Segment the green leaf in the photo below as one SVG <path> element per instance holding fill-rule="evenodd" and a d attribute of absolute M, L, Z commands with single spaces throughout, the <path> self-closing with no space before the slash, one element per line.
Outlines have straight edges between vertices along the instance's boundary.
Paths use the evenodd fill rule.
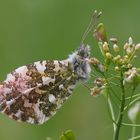
<path fill-rule="evenodd" d="M 73 130 L 68 130 L 66 131 L 61 135 L 59 140 L 75 140 L 75 137 L 73 132 L 71 131 Z"/>

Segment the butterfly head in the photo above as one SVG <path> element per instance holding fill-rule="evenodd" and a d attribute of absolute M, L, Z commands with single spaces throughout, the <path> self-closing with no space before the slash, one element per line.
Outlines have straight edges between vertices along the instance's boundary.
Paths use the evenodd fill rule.
<path fill-rule="evenodd" d="M 80 58 L 81 56 L 81 59 L 86 59 L 90 57 L 90 46 L 89 45 L 85 46 L 83 43 L 78 49 L 77 52 L 77 56 L 78 54 Z"/>
<path fill-rule="evenodd" d="M 89 77 L 91 69 L 89 64 L 87 60 L 89 59 L 90 55 L 90 46 L 87 45 L 86 47 L 83 43 L 78 49 L 69 56 L 68 61 L 71 63 L 73 71 L 78 75 L 79 80 L 87 80 Z"/>

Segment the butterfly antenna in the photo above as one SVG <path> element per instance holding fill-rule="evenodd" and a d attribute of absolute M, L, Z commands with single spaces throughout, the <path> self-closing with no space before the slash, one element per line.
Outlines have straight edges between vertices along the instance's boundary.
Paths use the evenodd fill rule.
<path fill-rule="evenodd" d="M 81 44 L 83 44 L 83 43 L 90 31 L 94 28 L 95 28 L 95 27 L 97 24 L 97 22 L 102 13 L 101 11 L 99 12 L 96 10 L 95 10 L 92 15 L 91 18 L 91 19 L 86 30 L 83 35 L 81 40 Z"/>

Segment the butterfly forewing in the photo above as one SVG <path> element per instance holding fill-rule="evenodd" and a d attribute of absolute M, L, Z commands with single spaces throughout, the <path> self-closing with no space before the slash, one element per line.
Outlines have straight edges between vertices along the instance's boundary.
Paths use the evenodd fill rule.
<path fill-rule="evenodd" d="M 0 110 L 11 118 L 12 118 L 18 121 L 25 121 L 25 122 L 41 124 L 48 120 L 51 116 L 53 116 L 56 112 L 61 106 L 68 98 L 71 94 L 73 89 L 74 89 L 77 79 L 76 75 L 73 72 L 70 68 L 70 63 L 66 60 L 62 61 L 40 61 L 24 66 L 20 67 L 8 75 L 6 80 L 0 85 Z"/>

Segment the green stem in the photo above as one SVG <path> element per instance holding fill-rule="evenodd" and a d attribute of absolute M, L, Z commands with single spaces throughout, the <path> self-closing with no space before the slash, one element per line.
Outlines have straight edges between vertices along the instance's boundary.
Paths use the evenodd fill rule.
<path fill-rule="evenodd" d="M 140 99 L 140 96 L 138 97 L 131 102 L 130 102 L 129 106 L 130 106 Z M 124 109 L 125 111 L 127 109 L 127 105 Z"/>
<path fill-rule="evenodd" d="M 113 122 L 113 126 L 114 132 L 116 131 L 116 127 L 115 118 L 113 107 L 109 96 L 108 99 L 108 104 L 111 114 L 111 118 Z"/>
<path fill-rule="evenodd" d="M 108 89 L 108 93 L 107 93 L 107 102 L 108 102 L 108 107 L 110 111 L 110 114 L 111 114 L 111 120 L 113 121 L 113 129 L 115 134 L 116 129 L 115 113 L 114 112 L 113 106 L 110 98 L 110 93 Z M 111 86 L 108 80 L 104 74 L 102 74 L 105 79 L 106 79 L 107 85 L 109 85 L 110 88 L 109 89 L 111 88 Z M 119 97 L 118 98 L 119 98 Z M 120 100 L 120 99 L 119 100 Z"/>
<path fill-rule="evenodd" d="M 140 134 L 139 136 L 134 137 L 130 139 L 127 140 L 135 140 L 140 138 Z"/>
<path fill-rule="evenodd" d="M 140 96 L 140 94 L 135 94 L 137 95 L 133 95 L 132 98 L 135 98 Z M 126 100 L 130 99 L 132 97 L 127 97 Z"/>
<path fill-rule="evenodd" d="M 121 98 L 121 103 L 118 117 L 116 126 L 116 130 L 114 134 L 114 140 L 118 140 L 119 139 L 119 135 L 122 122 L 123 118 L 123 114 L 125 105 L 125 89 L 123 83 L 123 75 L 121 72 L 121 81 L 120 79 L 122 93 Z"/>
<path fill-rule="evenodd" d="M 140 124 L 132 124 L 126 123 L 122 123 L 122 125 L 127 126 L 136 127 L 140 127 Z"/>
<path fill-rule="evenodd" d="M 128 105 L 126 107 L 125 111 L 128 111 L 126 110 L 130 107 L 130 103 L 132 102 L 132 100 L 135 90 L 135 88 L 133 88 L 129 101 Z"/>
<path fill-rule="evenodd" d="M 132 132 L 131 136 L 132 138 L 135 137 L 136 133 L 136 126 L 133 126 L 132 128 Z"/>

